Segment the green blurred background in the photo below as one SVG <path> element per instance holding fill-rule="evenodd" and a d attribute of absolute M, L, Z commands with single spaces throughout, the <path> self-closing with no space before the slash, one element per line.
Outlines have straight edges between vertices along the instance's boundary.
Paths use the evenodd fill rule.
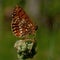
<path fill-rule="evenodd" d="M 37 53 L 34 57 L 33 59 L 28 59 L 31 60 L 60 60 L 60 0 L 0 0 L 0 60 L 17 60 L 17 54 L 15 49 L 14 48 L 14 43 L 18 40 L 20 39 L 16 37 L 12 34 L 11 27 L 11 16 L 12 10 L 16 5 L 17 4 L 21 6 L 26 12 L 31 19 L 38 25 L 37 36 L 36 34 L 37 46 Z"/>

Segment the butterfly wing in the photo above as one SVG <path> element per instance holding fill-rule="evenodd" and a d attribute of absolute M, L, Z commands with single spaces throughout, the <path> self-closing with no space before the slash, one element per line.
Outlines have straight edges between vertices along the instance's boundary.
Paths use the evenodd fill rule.
<path fill-rule="evenodd" d="M 11 27 L 13 32 L 15 36 L 20 37 L 30 34 L 33 34 L 35 31 L 35 26 L 31 20 L 21 7 L 17 6 L 16 7 L 13 11 L 12 18 L 12 20 Z"/>

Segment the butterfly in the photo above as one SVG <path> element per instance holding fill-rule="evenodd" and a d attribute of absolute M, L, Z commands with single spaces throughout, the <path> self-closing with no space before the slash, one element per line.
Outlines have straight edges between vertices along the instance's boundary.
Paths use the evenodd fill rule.
<path fill-rule="evenodd" d="M 17 37 L 22 37 L 28 35 L 34 34 L 37 29 L 36 26 L 28 16 L 24 10 L 24 9 L 17 5 L 13 10 L 12 14 L 12 18 L 11 27 L 13 34 Z"/>

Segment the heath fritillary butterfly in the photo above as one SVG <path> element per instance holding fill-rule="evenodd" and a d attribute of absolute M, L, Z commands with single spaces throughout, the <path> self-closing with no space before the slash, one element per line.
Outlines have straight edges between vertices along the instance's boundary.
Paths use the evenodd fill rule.
<path fill-rule="evenodd" d="M 17 5 L 13 10 L 12 17 L 11 27 L 12 29 L 13 34 L 18 37 L 22 37 L 30 34 L 34 34 L 36 30 L 36 26 L 34 24 L 25 12 L 21 7 Z"/>

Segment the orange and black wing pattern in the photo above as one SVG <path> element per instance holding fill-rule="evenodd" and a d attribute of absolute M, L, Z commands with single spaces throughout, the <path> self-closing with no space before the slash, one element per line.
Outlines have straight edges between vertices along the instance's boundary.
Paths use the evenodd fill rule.
<path fill-rule="evenodd" d="M 11 25 L 12 31 L 15 36 L 20 37 L 31 34 L 34 34 L 36 29 L 35 25 L 34 24 L 28 16 L 23 9 L 22 7 L 21 9 L 21 7 L 17 5 L 13 10 L 12 16 L 12 20 Z"/>

